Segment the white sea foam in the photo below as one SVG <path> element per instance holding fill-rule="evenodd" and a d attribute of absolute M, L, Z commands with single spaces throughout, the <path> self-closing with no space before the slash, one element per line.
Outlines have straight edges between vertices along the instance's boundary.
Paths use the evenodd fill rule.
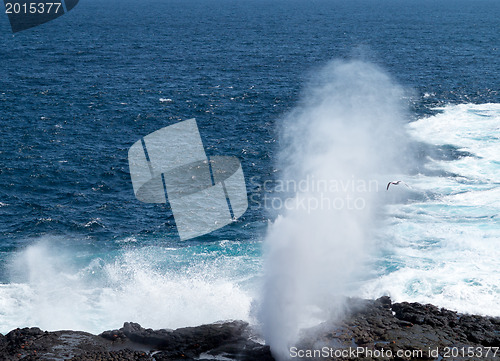
<path fill-rule="evenodd" d="M 88 264 L 77 264 L 79 256 L 68 249 L 62 248 L 53 242 L 45 239 L 34 244 L 18 254 L 10 265 L 13 283 L 0 285 L 0 332 L 5 332 L 18 327 L 37 326 L 47 330 L 68 329 L 81 330 L 98 333 L 108 329 L 119 328 L 126 321 L 138 322 L 145 327 L 158 328 L 173 328 L 197 325 L 231 319 L 249 320 L 250 305 L 252 300 L 251 292 L 241 287 L 239 269 L 242 265 L 241 258 L 217 258 L 203 262 L 188 263 L 177 269 L 168 269 L 161 264 L 166 251 L 156 247 L 123 251 L 110 261 L 97 258 Z"/>
<path fill-rule="evenodd" d="M 491 182 L 500 182 L 500 172 L 498 172 L 500 159 L 500 104 L 494 103 L 487 104 L 468 104 L 450 105 L 438 109 L 442 113 L 424 118 L 409 124 L 410 131 L 414 138 L 435 145 L 452 145 L 463 151 L 469 152 L 473 155 L 452 162 L 444 161 L 430 163 L 431 167 L 443 169 L 469 178 Z"/>
<path fill-rule="evenodd" d="M 411 133 L 417 139 L 433 145 L 452 145 L 471 154 L 463 158 L 446 161 L 428 160 L 428 167 L 454 173 L 458 176 L 431 177 L 420 175 L 411 178 L 411 184 L 426 192 L 432 192 L 433 196 L 424 201 L 407 204 L 394 204 L 387 207 L 388 219 L 380 239 L 381 252 L 379 256 L 379 269 L 376 277 L 364 284 L 362 295 L 366 297 L 377 297 L 387 293 L 397 301 L 414 301 L 434 304 L 463 312 L 500 316 L 500 285 L 498 273 L 500 223 L 500 104 L 462 104 L 445 106 L 438 115 L 422 119 L 410 124 Z"/>

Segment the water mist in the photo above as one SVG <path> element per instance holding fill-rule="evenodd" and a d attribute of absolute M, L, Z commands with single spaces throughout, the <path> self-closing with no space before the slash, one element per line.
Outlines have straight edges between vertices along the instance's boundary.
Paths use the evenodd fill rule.
<path fill-rule="evenodd" d="M 300 329 L 341 317 L 344 295 L 355 293 L 355 284 L 367 248 L 370 244 L 370 233 L 380 209 L 380 192 L 385 191 L 386 175 L 398 169 L 401 156 L 404 152 L 405 124 L 408 120 L 404 101 L 405 91 L 376 65 L 361 61 L 334 61 L 319 71 L 308 84 L 297 107 L 284 117 L 282 125 L 281 147 L 279 167 L 282 171 L 282 191 L 288 191 L 281 214 L 269 228 L 265 243 L 265 276 L 260 315 L 264 336 L 275 357 L 280 360 L 289 359 L 289 350 L 298 340 Z"/>

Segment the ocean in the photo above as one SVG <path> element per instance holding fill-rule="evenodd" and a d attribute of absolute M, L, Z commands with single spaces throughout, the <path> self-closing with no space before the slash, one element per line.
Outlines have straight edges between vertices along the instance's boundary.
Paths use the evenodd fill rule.
<path fill-rule="evenodd" d="M 153 328 L 175 328 L 231 319 L 260 323 L 263 285 L 268 284 L 269 263 L 307 270 L 307 265 L 293 265 L 265 255 L 276 217 L 288 217 L 283 207 L 275 207 L 276 187 L 289 169 L 283 153 L 305 165 L 302 140 L 315 132 L 326 135 L 344 111 L 322 114 L 323 123 L 301 123 L 289 146 L 286 133 L 298 111 L 314 117 L 324 94 L 311 91 L 318 74 L 333 86 L 336 104 L 370 104 L 361 123 L 376 127 L 401 109 L 404 144 L 399 150 L 409 165 L 380 170 L 368 201 L 381 204 L 360 248 L 337 249 L 345 259 L 354 253 L 364 253 L 342 294 L 370 298 L 389 295 L 396 301 L 419 301 L 463 312 L 500 316 L 500 275 L 498 271 L 500 256 L 500 93 L 500 2 L 493 0 L 386 0 L 308 0 L 178 0 L 110 1 L 82 0 L 70 13 L 38 27 L 12 35 L 6 14 L 0 18 L 0 297 L 0 333 L 19 327 L 36 326 L 47 330 L 70 329 L 99 333 L 131 321 Z M 163 204 L 144 204 L 135 198 L 129 171 L 128 150 L 140 138 L 161 128 L 195 117 L 208 156 L 225 155 L 239 157 L 245 177 L 250 208 L 236 221 L 207 235 L 181 242 L 171 209 Z M 352 127 L 339 127 L 326 146 L 352 136 L 358 146 L 381 143 L 357 138 L 355 118 Z M 300 236 L 312 239 L 311 248 L 325 243 L 314 243 L 318 228 L 331 221 L 320 218 L 301 227 Z M 349 158 L 352 148 L 336 148 L 337 165 L 357 163 Z M 347 240 L 355 230 L 345 229 L 339 234 Z M 312 256 L 322 257 L 331 253 L 319 249 Z M 405 181 L 392 187 L 386 191 L 388 181 Z M 333 245 L 338 234 L 329 232 Z M 363 217 L 355 225 L 363 227 Z"/>

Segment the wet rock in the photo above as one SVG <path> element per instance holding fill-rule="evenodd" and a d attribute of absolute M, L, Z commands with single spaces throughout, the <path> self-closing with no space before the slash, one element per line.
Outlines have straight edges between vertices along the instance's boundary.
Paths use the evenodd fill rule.
<path fill-rule="evenodd" d="M 468 348 L 500 347 L 500 318 L 460 314 L 434 306 L 415 303 L 393 303 L 387 296 L 376 300 L 349 299 L 343 320 L 327 322 L 305 331 L 297 347 L 312 350 L 325 347 L 335 350 L 346 350 L 360 348 L 367 353 L 339 358 L 334 356 L 316 358 L 308 356 L 307 360 L 436 360 L 444 357 L 445 347 Z M 269 347 L 253 341 L 253 331 L 246 322 L 234 321 L 173 330 L 167 329 L 156 330 L 143 328 L 137 323 L 125 323 L 122 328 L 104 332 L 98 336 L 76 331 L 45 332 L 37 328 L 16 329 L 4 336 L 0 335 L 0 361 L 18 360 L 29 361 L 41 360 L 104 361 L 135 360 L 139 361 L 208 360 L 216 359 L 250 361 L 274 361 Z M 453 360 L 495 360 L 491 354 L 487 357 L 453 357 Z M 376 351 L 384 356 L 370 354 Z M 495 358 L 500 356 L 500 349 Z"/>
<path fill-rule="evenodd" d="M 307 331 L 300 345 L 302 349 L 317 349 L 319 345 L 336 349 L 351 350 L 359 347 L 367 352 L 351 357 L 341 358 L 345 360 L 434 360 L 445 357 L 446 347 L 452 347 L 456 350 L 465 350 L 469 347 L 485 350 L 489 347 L 498 347 L 500 340 L 500 319 L 496 318 L 470 315 L 462 315 L 455 312 L 433 306 L 406 302 L 392 304 L 389 298 L 385 297 L 374 301 L 349 299 L 347 313 L 343 320 L 321 325 Z M 489 356 L 471 357 L 463 354 L 453 358 L 453 360 L 495 360 L 491 351 Z M 381 355 L 374 356 L 371 352 L 376 351 L 391 351 Z M 316 358 L 320 360 L 336 360 L 339 358 Z M 495 356 L 500 356 L 500 349 Z M 335 332 L 330 331 L 335 328 Z"/>

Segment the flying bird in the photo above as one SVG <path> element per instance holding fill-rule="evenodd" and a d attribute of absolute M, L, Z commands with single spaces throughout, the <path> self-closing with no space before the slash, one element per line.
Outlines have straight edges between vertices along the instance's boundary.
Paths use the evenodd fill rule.
<path fill-rule="evenodd" d="M 392 181 L 387 184 L 387 186 L 386 190 L 388 190 L 391 184 L 394 185 L 404 184 L 406 187 L 411 188 L 409 185 L 402 181 L 398 180 L 399 181 Z"/>

